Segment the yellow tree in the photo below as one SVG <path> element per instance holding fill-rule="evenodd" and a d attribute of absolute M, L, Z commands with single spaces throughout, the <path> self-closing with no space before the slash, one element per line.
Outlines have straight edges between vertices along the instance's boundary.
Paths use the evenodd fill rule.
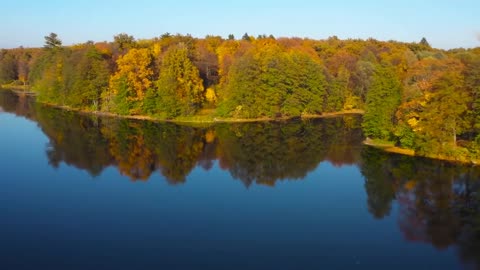
<path fill-rule="evenodd" d="M 117 61 L 117 71 L 111 76 L 109 86 L 109 91 L 105 98 L 105 105 L 104 109 L 123 114 L 134 114 L 138 113 L 143 103 L 145 95 L 148 89 L 152 87 L 152 81 L 154 73 L 152 68 L 153 62 L 153 58 L 149 49 L 142 48 L 144 49 L 132 49 L 122 56 Z"/>
<path fill-rule="evenodd" d="M 466 110 L 469 99 L 466 92 L 462 87 L 464 83 L 464 79 L 461 73 L 464 67 L 460 61 L 451 58 L 439 59 L 430 57 L 419 61 L 408 71 L 407 84 L 403 93 L 402 103 L 396 114 L 398 123 L 396 132 L 403 146 L 414 148 L 423 154 L 442 153 L 451 152 L 456 149 L 456 136 L 465 130 L 464 114 Z"/>
<path fill-rule="evenodd" d="M 218 47 L 216 49 L 217 57 L 218 55 L 219 68 L 218 72 L 221 79 L 221 82 L 224 82 L 234 58 L 234 56 L 238 49 L 240 44 L 237 41 L 233 40 L 229 40 L 224 42 Z"/>

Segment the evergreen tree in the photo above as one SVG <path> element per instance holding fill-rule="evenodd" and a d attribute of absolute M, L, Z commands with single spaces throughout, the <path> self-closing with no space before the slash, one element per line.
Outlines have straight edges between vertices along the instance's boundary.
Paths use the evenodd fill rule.
<path fill-rule="evenodd" d="M 251 37 L 247 34 L 249 33 L 245 33 L 242 37 L 242 40 L 249 41 L 251 41 Z"/>
<path fill-rule="evenodd" d="M 55 49 L 61 47 L 62 43 L 57 34 L 55 33 L 50 33 L 49 35 L 44 37 L 45 39 L 45 43 L 44 48 L 47 49 Z"/>
<path fill-rule="evenodd" d="M 420 40 L 420 45 L 421 45 L 427 48 L 431 48 L 430 44 L 428 42 L 425 37 L 422 37 L 421 42 Z"/>

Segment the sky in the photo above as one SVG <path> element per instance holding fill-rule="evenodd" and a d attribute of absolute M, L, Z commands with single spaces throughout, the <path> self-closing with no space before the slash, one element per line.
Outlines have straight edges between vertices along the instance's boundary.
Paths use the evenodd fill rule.
<path fill-rule="evenodd" d="M 88 41 L 111 41 L 116 34 L 127 33 L 138 39 L 153 38 L 167 32 L 171 33 L 190 34 L 195 37 L 203 37 L 207 35 L 219 35 L 225 37 L 233 33 L 237 39 L 245 33 L 255 36 L 262 34 L 273 35 L 277 37 L 305 37 L 317 39 L 325 39 L 334 35 L 342 39 L 353 38 L 374 38 L 380 40 L 395 40 L 405 42 L 419 42 L 424 36 L 433 47 L 447 49 L 463 47 L 468 48 L 480 46 L 480 0 L 474 0 L 377 0 L 338 0 L 332 1 L 310 0 L 244 0 L 240 1 L 230 0 L 47 0 L 18 0 L 12 1 L 2 0 L 0 22 L 0 48 L 27 47 L 43 47 L 45 36 L 52 32 L 57 33 L 65 46 Z"/>

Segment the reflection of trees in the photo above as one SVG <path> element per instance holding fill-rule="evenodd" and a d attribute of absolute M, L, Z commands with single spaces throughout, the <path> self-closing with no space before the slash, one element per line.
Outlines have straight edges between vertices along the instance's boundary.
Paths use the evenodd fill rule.
<path fill-rule="evenodd" d="M 13 113 L 17 115 L 22 116 L 28 119 L 32 119 L 34 116 L 34 112 L 33 108 L 35 104 L 33 100 L 27 96 L 23 95 L 18 95 L 12 92 L 8 91 L 0 90 L 0 107 L 6 112 Z"/>
<path fill-rule="evenodd" d="M 86 170 L 92 175 L 98 175 L 105 167 L 114 165 L 122 174 L 134 179 L 147 180 L 153 172 L 158 170 L 170 183 L 183 183 L 191 171 L 198 165 L 207 170 L 213 166 L 213 161 L 218 159 L 221 168 L 229 170 L 233 176 L 248 185 L 254 182 L 273 186 L 278 179 L 302 179 L 322 161 L 327 160 L 337 166 L 356 163 L 360 156 L 360 142 L 362 137 L 359 125 L 360 118 L 353 116 L 305 121 L 220 124 L 206 128 L 200 128 L 173 124 L 90 116 L 35 104 L 31 99 L 24 99 L 21 103 L 16 95 L 0 95 L 0 105 L 7 110 L 36 120 L 43 131 L 50 139 L 47 155 L 52 166 L 57 167 L 62 162 Z"/>
<path fill-rule="evenodd" d="M 47 150 L 47 154 L 50 164 L 57 168 L 62 161 L 66 163 L 88 171 L 92 175 L 99 175 L 104 168 L 112 164 L 112 158 L 108 153 L 108 145 L 106 140 L 99 129 L 102 124 L 102 119 L 95 117 L 91 117 L 80 115 L 76 113 L 54 108 L 46 107 L 37 104 L 35 114 L 38 122 L 42 130 L 49 138 L 49 146 Z"/>
<path fill-rule="evenodd" d="M 116 166 L 121 173 L 128 176 L 132 179 L 136 179 L 147 180 L 150 176 L 155 167 L 155 160 L 152 149 L 148 147 L 145 142 L 144 130 L 140 128 L 143 123 L 123 120 L 119 121 L 110 118 L 102 128 L 102 134 L 108 142 L 108 149 L 110 154 L 115 161 Z"/>
<path fill-rule="evenodd" d="M 391 207 L 391 203 L 395 195 L 394 193 L 391 173 L 391 169 L 387 161 L 388 157 L 371 148 L 366 148 L 362 153 L 362 162 L 361 171 L 365 178 L 365 187 L 368 197 L 367 202 L 369 211 L 376 218 L 382 218 L 390 213 Z"/>
<path fill-rule="evenodd" d="M 460 256 L 467 262 L 480 263 L 480 169 L 476 167 L 457 166 L 443 162 L 387 154 L 371 148 L 366 148 L 362 154 L 362 161 L 361 170 L 366 179 L 365 187 L 367 191 L 370 210 L 375 217 L 382 217 L 386 209 L 389 209 L 393 199 L 397 198 L 400 210 L 399 219 L 399 226 L 407 240 L 424 242 L 429 243 L 440 249 L 455 245 L 459 247 Z"/>
<path fill-rule="evenodd" d="M 215 127 L 219 138 L 219 149 L 218 157 L 222 168 L 229 169 L 233 177 L 242 180 L 247 186 L 254 182 L 272 185 L 279 179 L 303 179 L 308 172 L 313 170 L 323 160 L 335 160 L 331 163 L 342 165 L 345 160 L 349 163 L 355 161 L 359 155 L 358 146 L 361 140 L 359 129 L 350 128 L 343 125 L 344 118 L 333 118 L 328 119 L 305 121 L 297 121 L 286 124 L 277 122 L 269 122 L 250 124 L 226 124 Z"/>
<path fill-rule="evenodd" d="M 185 126 L 181 126 L 169 123 L 159 123 L 143 122 L 143 127 L 145 131 L 147 145 L 152 149 L 156 156 L 156 166 L 167 179 L 171 183 L 180 183 L 185 182 L 186 178 L 190 172 L 195 166 L 201 154 L 205 147 L 204 136 L 206 132 L 202 129 Z"/>

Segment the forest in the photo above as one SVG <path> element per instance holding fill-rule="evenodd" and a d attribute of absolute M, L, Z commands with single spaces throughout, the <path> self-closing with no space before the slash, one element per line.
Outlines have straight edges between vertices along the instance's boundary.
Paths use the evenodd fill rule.
<path fill-rule="evenodd" d="M 362 129 L 366 138 L 381 142 L 387 142 L 402 148 L 414 150 L 416 155 L 471 162 L 480 161 L 480 48 L 443 50 L 431 47 L 425 37 L 419 42 L 407 43 L 403 42 L 353 39 L 341 40 L 335 36 L 322 40 L 303 38 L 277 38 L 265 35 L 254 37 L 246 34 L 238 40 L 231 34 L 226 39 L 216 35 L 197 38 L 187 35 L 165 33 L 159 37 L 138 40 L 124 32 L 115 36 L 111 42 L 89 42 L 64 47 L 61 40 L 54 32 L 45 37 L 44 48 L 29 48 L 1 49 L 0 54 L 0 83 L 5 88 L 24 88 L 36 93 L 38 102 L 80 110 L 130 116 L 144 116 L 153 119 L 204 121 L 250 119 L 282 119 L 319 116 L 334 112 L 352 112 L 363 113 Z"/>

